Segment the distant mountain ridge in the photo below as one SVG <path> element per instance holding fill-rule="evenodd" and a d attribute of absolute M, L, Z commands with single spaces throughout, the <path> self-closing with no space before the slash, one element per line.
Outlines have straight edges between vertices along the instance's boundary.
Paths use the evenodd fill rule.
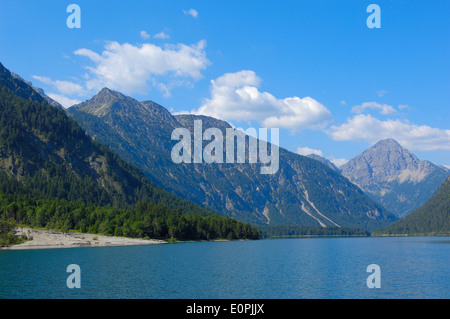
<path fill-rule="evenodd" d="M 11 72 L 12 77 L 22 81 L 29 85 L 32 88 L 48 103 L 53 106 L 59 107 L 62 108 L 62 105 L 58 102 L 46 95 L 43 89 L 33 86 L 31 82 L 25 80 L 20 76 L 17 74 L 13 72 Z"/>
<path fill-rule="evenodd" d="M 338 167 L 336 165 L 326 158 L 316 154 L 308 154 L 310 155 L 305 155 L 308 157 L 318 161 L 326 165 L 337 172 L 341 173 Z"/>
<path fill-rule="evenodd" d="M 368 195 L 381 204 L 387 209 L 399 217 L 405 216 L 425 203 L 431 197 L 447 176 L 448 172 L 444 169 L 428 161 L 421 161 L 415 156 L 393 139 L 386 139 L 380 141 L 339 168 L 344 176 L 357 185 Z"/>
<path fill-rule="evenodd" d="M 169 154 L 176 141 L 171 140 L 171 134 L 174 129 L 182 127 L 192 130 L 192 124 L 195 119 L 202 119 L 203 131 L 210 127 L 216 127 L 224 130 L 231 127 L 228 123 L 210 117 L 191 115 L 173 115 L 162 106 L 150 101 L 139 102 L 118 92 L 105 88 L 89 100 L 67 109 L 68 114 L 74 118 L 93 138 L 107 145 L 128 161 L 142 169 L 150 179 L 176 195 L 206 206 L 223 214 L 227 214 L 237 219 L 256 224 L 285 225 L 345 226 L 371 229 L 394 222 L 395 217 L 362 193 L 360 189 L 332 169 L 312 159 L 280 149 L 280 168 L 276 174 L 263 176 L 259 172 L 259 164 L 184 164 L 174 164 Z"/>

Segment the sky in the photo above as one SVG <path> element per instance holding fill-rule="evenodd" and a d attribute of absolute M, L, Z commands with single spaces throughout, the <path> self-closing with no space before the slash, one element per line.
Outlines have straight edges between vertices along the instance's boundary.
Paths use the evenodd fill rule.
<path fill-rule="evenodd" d="M 150 100 L 162 105 L 173 113 L 188 113 L 209 115 L 227 121 L 236 127 L 249 128 L 275 127 L 280 129 L 279 146 L 303 155 L 314 153 L 330 159 L 339 166 L 354 157 L 381 139 L 393 138 L 419 158 L 450 167 L 450 2 L 445 0 L 430 1 L 420 0 L 349 0 L 345 1 L 325 0 L 240 0 L 189 1 L 45 0 L 0 0 L 0 62 L 7 68 L 29 81 L 66 107 L 89 99 L 105 86 L 141 101 Z M 376 4 L 379 10 L 367 10 L 370 4 Z M 72 8 L 70 4 L 77 4 L 79 11 Z M 369 27 L 377 21 L 379 27 Z"/>

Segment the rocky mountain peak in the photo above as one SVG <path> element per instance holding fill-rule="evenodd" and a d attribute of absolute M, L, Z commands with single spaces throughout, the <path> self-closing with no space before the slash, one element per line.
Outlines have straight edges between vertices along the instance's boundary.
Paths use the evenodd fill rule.
<path fill-rule="evenodd" d="M 404 170 L 418 170 L 421 165 L 421 161 L 417 157 L 401 146 L 398 142 L 393 139 L 386 139 L 378 142 L 347 163 L 340 167 L 342 173 L 353 181 L 358 184 L 368 184 L 383 181 L 388 181 L 397 178 Z"/>
<path fill-rule="evenodd" d="M 445 170 L 434 164 L 425 160 L 423 162 L 393 139 L 386 139 L 378 142 L 345 164 L 340 167 L 342 174 L 362 189 L 367 194 L 382 204 L 389 210 L 398 216 L 404 216 L 421 205 L 429 199 L 448 174 Z"/>
<path fill-rule="evenodd" d="M 94 103 L 101 104 L 106 104 L 119 100 L 126 98 L 124 95 L 119 92 L 110 89 L 106 87 L 105 87 L 98 92 L 100 93 L 98 93 L 89 100 L 90 101 Z"/>
<path fill-rule="evenodd" d="M 103 87 L 96 96 L 99 98 L 111 98 L 124 96 L 121 93 L 110 89 L 106 87 Z"/>
<path fill-rule="evenodd" d="M 402 147 L 395 139 L 391 138 L 387 138 L 379 141 L 375 144 L 374 143 L 374 147 L 376 145 L 385 146 L 389 146 L 393 147 L 402 148 Z"/>
<path fill-rule="evenodd" d="M 136 111 L 138 109 L 143 109 L 139 102 L 118 92 L 105 87 L 89 100 L 74 106 L 73 108 L 84 112 L 90 114 L 100 117 L 106 116 L 112 114 L 122 113 L 123 112 L 128 113 L 132 111 Z"/>

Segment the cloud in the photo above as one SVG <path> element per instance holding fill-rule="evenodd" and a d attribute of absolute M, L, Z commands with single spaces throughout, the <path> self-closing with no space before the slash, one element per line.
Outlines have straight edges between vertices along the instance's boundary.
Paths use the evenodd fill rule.
<path fill-rule="evenodd" d="M 378 90 L 377 93 L 378 96 L 381 97 L 385 96 L 388 92 L 385 90 Z"/>
<path fill-rule="evenodd" d="M 330 160 L 335 166 L 339 168 L 341 166 L 347 163 L 348 161 L 347 159 L 343 158 L 340 158 L 336 159 L 332 159 Z"/>
<path fill-rule="evenodd" d="M 295 96 L 283 99 L 279 99 L 267 92 L 262 92 L 258 89 L 262 80 L 252 71 L 244 70 L 234 73 L 227 73 L 211 81 L 211 97 L 204 100 L 204 103 L 196 110 L 191 112 L 195 114 L 207 115 L 225 120 L 234 121 L 257 121 L 266 127 L 270 127 L 287 128 L 293 130 L 309 128 L 316 129 L 321 128 L 331 120 L 331 114 L 329 110 L 311 97 L 300 98 Z"/>
<path fill-rule="evenodd" d="M 153 36 L 154 39 L 161 39 L 163 40 L 171 38 L 169 37 L 171 36 L 167 34 L 163 31 L 161 31 Z M 147 40 L 153 37 L 144 30 L 143 30 L 139 32 L 142 39 Z"/>
<path fill-rule="evenodd" d="M 185 15 L 189 15 L 193 17 L 193 18 L 197 18 L 198 17 L 198 13 L 197 10 L 190 8 L 192 9 L 187 10 L 183 10 L 183 12 Z"/>
<path fill-rule="evenodd" d="M 404 109 L 409 110 L 413 110 L 413 109 L 412 107 L 408 105 L 402 104 L 403 105 L 398 105 L 398 109 L 401 110 L 406 110 Z"/>
<path fill-rule="evenodd" d="M 362 113 L 368 109 L 374 109 L 379 110 L 381 114 L 386 115 L 393 114 L 397 113 L 396 109 L 393 107 L 389 105 L 385 104 L 381 104 L 374 102 L 365 102 L 360 105 L 357 105 L 352 108 L 351 112 L 354 113 Z"/>
<path fill-rule="evenodd" d="M 140 35 L 142 39 L 149 39 L 151 37 L 150 34 L 148 34 L 145 30 L 141 30 L 143 31 L 140 31 Z"/>
<path fill-rule="evenodd" d="M 335 141 L 365 141 L 372 144 L 382 139 L 391 138 L 396 140 L 405 147 L 411 150 L 425 151 L 444 150 L 450 150 L 450 130 L 435 128 L 425 125 L 417 125 L 405 120 L 394 120 L 390 119 L 383 121 L 369 115 L 359 114 L 347 120 L 347 122 L 338 126 L 331 126 L 327 131 L 328 135 Z"/>
<path fill-rule="evenodd" d="M 85 95 L 86 91 L 82 85 L 69 81 L 52 80 L 51 78 L 43 76 L 38 76 L 34 75 L 33 78 L 45 84 L 50 86 L 55 89 L 60 93 L 46 93 L 46 95 L 59 103 L 65 108 L 67 108 L 73 105 L 81 103 L 80 99 L 74 99 L 66 96 L 76 96 L 80 97 Z"/>
<path fill-rule="evenodd" d="M 160 39 L 169 39 L 170 37 L 169 35 L 162 31 L 162 32 L 159 33 L 153 36 L 153 38 Z"/>
<path fill-rule="evenodd" d="M 296 149 L 296 153 L 300 155 L 306 156 L 312 154 L 314 154 L 325 158 L 322 151 L 317 149 L 313 149 L 308 147 L 299 147 Z M 339 167 L 343 165 L 348 162 L 348 160 L 344 158 L 333 158 L 328 160 L 333 163 L 337 167 Z"/>
<path fill-rule="evenodd" d="M 73 105 L 81 103 L 81 101 L 76 99 L 71 99 L 59 94 L 49 93 L 48 96 L 59 103 L 65 108 L 67 108 L 73 106 Z"/>
<path fill-rule="evenodd" d="M 296 151 L 297 154 L 306 156 L 307 155 L 313 154 L 318 155 L 322 157 L 323 157 L 323 152 L 320 150 L 314 149 L 307 147 L 298 147 Z"/>
<path fill-rule="evenodd" d="M 33 78 L 45 84 L 52 86 L 58 90 L 61 94 L 68 95 L 76 95 L 81 96 L 85 94 L 86 92 L 84 88 L 79 84 L 69 81 L 67 81 L 53 80 L 48 77 L 42 76 L 35 76 L 34 74 Z"/>
<path fill-rule="evenodd" d="M 202 40 L 192 45 L 179 44 L 175 45 L 167 45 L 163 47 L 148 43 L 137 46 L 127 43 L 121 44 L 115 41 L 107 42 L 101 54 L 85 48 L 78 49 L 73 54 L 86 57 L 95 65 L 87 67 L 89 76 L 85 83 L 86 89 L 90 91 L 97 91 L 104 87 L 118 90 L 126 94 L 145 93 L 148 89 L 149 84 L 158 88 L 164 88 L 165 95 L 169 87 L 174 87 L 176 83 L 186 83 L 178 80 L 179 78 L 197 80 L 202 79 L 202 72 L 210 63 L 205 54 L 206 41 Z"/>

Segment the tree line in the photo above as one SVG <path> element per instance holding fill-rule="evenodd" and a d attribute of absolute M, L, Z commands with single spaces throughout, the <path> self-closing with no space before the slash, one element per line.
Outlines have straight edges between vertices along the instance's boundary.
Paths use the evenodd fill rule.
<path fill-rule="evenodd" d="M 278 238 L 313 237 L 354 237 L 352 236 L 364 237 L 371 236 L 369 231 L 357 228 L 341 227 L 330 227 L 308 226 L 281 225 L 279 226 L 262 226 L 258 227 L 260 234 L 260 238 Z"/>
<path fill-rule="evenodd" d="M 181 209 L 171 209 L 164 205 L 150 202 L 139 202 L 133 207 L 111 207 L 88 204 L 82 201 L 69 201 L 61 199 L 37 199 L 26 196 L 16 195 L 9 195 L 0 193 L 0 219 L 5 223 L 12 221 L 22 225 L 59 230 L 64 232 L 73 231 L 114 236 L 122 236 L 134 238 L 146 238 L 192 240 L 236 239 L 259 239 L 259 234 L 257 229 L 247 224 L 226 216 L 214 215 L 203 216 L 199 214 L 183 214 Z"/>

